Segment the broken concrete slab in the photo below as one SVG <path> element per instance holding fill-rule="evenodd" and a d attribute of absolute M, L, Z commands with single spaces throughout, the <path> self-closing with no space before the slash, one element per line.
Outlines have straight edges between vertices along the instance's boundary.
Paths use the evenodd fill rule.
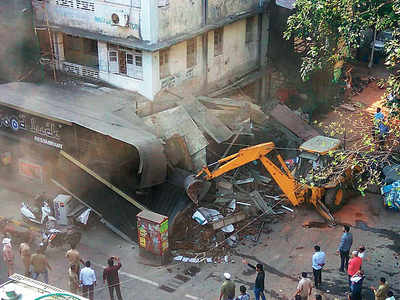
<path fill-rule="evenodd" d="M 310 125 L 305 122 L 295 113 L 291 109 L 285 105 L 281 104 L 277 104 L 270 112 L 270 116 L 288 129 L 303 140 L 307 140 L 311 138 L 316 136 L 321 135 L 317 130 Z"/>
<path fill-rule="evenodd" d="M 197 100 L 193 100 L 183 105 L 185 109 L 189 114 L 202 131 L 206 133 L 218 143 L 222 143 L 232 137 L 233 134 L 231 130 L 223 124 L 220 120 L 210 113 L 206 107 Z"/>
<path fill-rule="evenodd" d="M 154 132 L 157 136 L 166 140 L 177 134 L 183 137 L 187 146 L 189 152 L 192 157 L 193 164 L 197 170 L 205 164 L 205 149 L 208 144 L 208 142 L 198 127 L 184 108 L 182 105 L 174 108 L 163 111 L 143 118 L 145 124 L 152 128 Z"/>

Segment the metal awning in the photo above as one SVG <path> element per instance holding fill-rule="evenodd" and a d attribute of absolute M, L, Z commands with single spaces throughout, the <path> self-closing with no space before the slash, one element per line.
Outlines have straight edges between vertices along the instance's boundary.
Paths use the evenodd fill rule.
<path fill-rule="evenodd" d="M 24 112 L 66 124 L 76 124 L 133 146 L 137 149 L 140 157 L 140 166 L 139 171 L 141 175 L 140 187 L 150 187 L 164 182 L 166 177 L 166 158 L 163 151 L 163 146 L 159 138 L 155 136 L 139 117 L 133 115 L 128 119 L 124 119 L 112 113 L 132 106 L 132 100 L 114 96 L 110 94 L 96 95 L 78 89 L 65 89 L 52 85 L 38 85 L 30 83 L 14 82 L 0 85 L 0 104 Z"/>

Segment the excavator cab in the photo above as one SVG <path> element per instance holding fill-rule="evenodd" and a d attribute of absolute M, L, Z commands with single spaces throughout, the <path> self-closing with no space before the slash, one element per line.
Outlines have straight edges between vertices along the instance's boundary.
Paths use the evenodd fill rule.
<path fill-rule="evenodd" d="M 303 179 L 307 182 L 305 183 L 321 185 L 327 182 L 327 179 L 323 180 L 326 182 L 317 181 L 313 175 L 319 173 L 325 169 L 328 165 L 331 158 L 329 153 L 339 148 L 341 143 L 340 140 L 332 138 L 321 136 L 317 136 L 305 142 L 299 147 L 299 152 L 300 152 L 298 156 L 299 160 L 294 172 L 294 175 L 297 180 L 301 180 Z"/>
<path fill-rule="evenodd" d="M 331 212 L 334 212 L 341 208 L 345 201 L 352 182 L 352 172 L 347 171 L 338 178 L 337 174 L 331 178 L 330 177 L 318 178 L 314 175 L 319 173 L 327 167 L 332 159 L 329 153 L 338 149 L 341 147 L 341 140 L 323 136 L 317 136 L 305 142 L 299 147 L 299 162 L 295 170 L 294 175 L 297 180 L 305 180 L 306 184 L 315 186 L 324 190 L 323 202 Z"/>

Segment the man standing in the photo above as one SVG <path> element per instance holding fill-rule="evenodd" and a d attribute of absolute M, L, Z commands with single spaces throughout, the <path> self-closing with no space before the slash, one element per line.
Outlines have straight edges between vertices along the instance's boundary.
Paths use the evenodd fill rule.
<path fill-rule="evenodd" d="M 387 296 L 387 294 L 389 290 L 389 286 L 386 282 L 386 279 L 383 277 L 381 277 L 380 280 L 378 289 L 377 289 L 372 286 L 371 287 L 372 291 L 373 290 L 375 296 L 375 300 L 385 300 Z"/>
<path fill-rule="evenodd" d="M 79 279 L 77 273 L 77 268 L 75 264 L 73 264 L 69 267 L 68 272 L 68 273 L 70 292 L 76 294 L 78 293 L 79 285 Z"/>
<path fill-rule="evenodd" d="M 11 239 L 7 237 L 6 236 L 3 240 L 3 259 L 7 266 L 8 274 L 8 276 L 11 276 L 14 272 L 14 255 L 12 249 L 11 243 Z"/>
<path fill-rule="evenodd" d="M 48 281 L 48 270 L 52 270 L 51 266 L 50 266 L 46 257 L 41 251 L 40 247 L 36 253 L 31 256 L 31 264 L 33 267 L 32 278 L 36 280 L 42 274 L 44 278 L 44 281 L 47 285 Z"/>
<path fill-rule="evenodd" d="M 82 296 L 88 298 L 91 300 L 95 299 L 94 298 L 94 288 L 96 284 L 96 276 L 94 270 L 90 268 L 91 264 L 90 261 L 86 261 L 85 266 L 80 272 L 80 274 L 79 279 L 82 286 Z"/>
<path fill-rule="evenodd" d="M 31 255 L 31 250 L 29 244 L 25 243 L 21 243 L 19 248 L 19 252 L 23 263 L 24 265 L 25 271 L 24 276 L 30 277 L 30 273 Z"/>
<path fill-rule="evenodd" d="M 344 225 L 343 230 L 343 234 L 338 248 L 337 253 L 340 254 L 341 262 L 339 271 L 344 273 L 344 268 L 348 269 L 349 254 L 353 241 L 352 233 L 348 232 L 350 231 L 350 227 L 346 225 Z"/>
<path fill-rule="evenodd" d="M 225 280 L 222 285 L 221 288 L 220 297 L 219 295 L 219 300 L 234 300 L 235 296 L 235 285 L 231 280 L 231 274 L 227 273 L 224 273 L 224 276 Z"/>
<path fill-rule="evenodd" d="M 358 251 L 353 251 L 352 254 L 352 258 L 349 260 L 347 274 L 348 272 L 349 288 L 351 287 L 351 277 L 357 273 L 361 268 L 362 263 L 362 259 L 359 257 L 358 256 Z"/>
<path fill-rule="evenodd" d="M 362 298 L 362 286 L 364 278 L 365 278 L 364 273 L 362 270 L 359 270 L 356 274 L 352 276 L 351 281 L 351 286 L 350 290 L 351 292 L 350 296 L 350 300 L 361 300 Z"/>
<path fill-rule="evenodd" d="M 258 263 L 256 266 L 252 265 L 249 263 L 245 259 L 241 261 L 253 269 L 255 269 L 257 273 L 257 277 L 256 277 L 254 289 L 255 299 L 258 300 L 260 299 L 260 295 L 262 299 L 263 300 L 265 300 L 264 289 L 265 273 L 263 269 L 263 265 Z"/>
<path fill-rule="evenodd" d="M 316 245 L 315 247 L 314 245 L 315 252 L 313 256 L 312 257 L 312 266 L 314 278 L 315 286 L 316 289 L 319 289 L 322 282 L 322 269 L 325 264 L 325 258 L 326 256 L 324 252 L 320 250 L 320 246 Z"/>
<path fill-rule="evenodd" d="M 306 272 L 302 272 L 302 277 L 298 284 L 296 294 L 301 296 L 301 300 L 309 300 L 307 299 L 311 296 L 312 288 L 312 282 L 308 277 L 307 279 L 307 274 Z"/>
<path fill-rule="evenodd" d="M 120 288 L 120 284 L 118 272 L 122 265 L 121 264 L 119 257 L 110 257 L 108 260 L 108 267 L 104 269 L 103 274 L 103 280 L 104 284 L 105 284 L 107 280 L 107 283 L 111 300 L 114 300 L 114 289 L 115 289 L 118 300 L 122 300 L 122 298 Z M 114 265 L 114 259 L 117 263 L 117 265 Z"/>
<path fill-rule="evenodd" d="M 80 258 L 80 254 L 78 250 L 77 251 L 73 245 L 70 250 L 67 251 L 65 256 L 68 260 L 69 262 L 69 266 L 73 265 L 73 263 L 76 267 L 76 271 L 79 276 L 80 270 L 80 263 L 84 264 L 83 260 Z"/>

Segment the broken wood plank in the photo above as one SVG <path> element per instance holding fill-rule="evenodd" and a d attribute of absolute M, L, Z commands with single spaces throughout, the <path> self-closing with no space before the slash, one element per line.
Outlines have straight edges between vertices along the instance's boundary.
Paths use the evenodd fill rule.
<path fill-rule="evenodd" d="M 213 223 L 212 224 L 213 229 L 216 230 L 220 229 L 231 224 L 233 224 L 241 221 L 245 219 L 246 219 L 246 214 L 243 212 L 241 212 L 239 213 L 225 217 Z"/>

